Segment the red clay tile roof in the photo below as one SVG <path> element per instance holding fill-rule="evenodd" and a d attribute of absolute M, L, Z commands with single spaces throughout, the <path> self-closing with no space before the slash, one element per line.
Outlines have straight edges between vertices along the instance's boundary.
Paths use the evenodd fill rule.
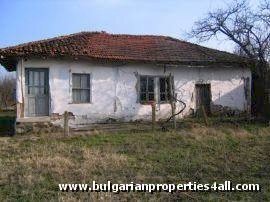
<path fill-rule="evenodd" d="M 142 35 L 109 34 L 105 32 L 81 32 L 79 33 L 43 40 L 22 44 L 16 46 L 0 49 L 0 63 L 9 70 L 14 70 L 18 58 L 43 57 L 54 57 L 65 56 L 77 58 L 102 59 L 104 60 L 138 62 L 146 62 L 170 64 L 179 64 L 194 63 L 198 64 L 209 63 L 239 63 L 243 58 L 229 53 L 208 48 L 173 38 L 164 36 Z"/>

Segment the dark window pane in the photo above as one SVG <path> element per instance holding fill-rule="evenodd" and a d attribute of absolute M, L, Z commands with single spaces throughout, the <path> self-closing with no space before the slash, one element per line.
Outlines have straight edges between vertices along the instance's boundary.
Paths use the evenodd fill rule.
<path fill-rule="evenodd" d="M 35 87 L 34 90 L 35 88 L 35 95 L 38 95 L 39 93 L 39 87 Z"/>
<path fill-rule="evenodd" d="M 30 86 L 34 85 L 34 76 L 32 75 L 34 75 L 33 72 L 34 71 L 29 71 L 28 82 L 28 83 Z"/>
<path fill-rule="evenodd" d="M 30 94 L 30 95 L 34 93 L 34 91 L 33 87 L 28 87 L 28 94 Z"/>
<path fill-rule="evenodd" d="M 141 93 L 140 96 L 140 101 L 141 101 L 145 102 L 146 100 L 146 93 Z"/>
<path fill-rule="evenodd" d="M 149 77 L 148 80 L 148 92 L 154 92 L 154 78 L 153 77 Z"/>
<path fill-rule="evenodd" d="M 76 102 L 74 103 L 79 102 L 80 102 L 80 90 L 76 90 L 74 88 L 72 92 L 73 102 Z"/>
<path fill-rule="evenodd" d="M 80 75 L 76 74 L 73 74 L 72 77 L 72 84 L 73 88 L 80 88 L 81 86 Z"/>
<path fill-rule="evenodd" d="M 166 98 L 165 93 L 161 93 L 160 96 L 160 101 L 166 101 Z"/>
<path fill-rule="evenodd" d="M 171 96 L 170 91 L 169 93 L 168 91 L 166 96 L 169 102 L 171 100 Z"/>
<path fill-rule="evenodd" d="M 39 82 L 40 86 L 44 86 L 45 84 L 45 72 L 39 72 L 40 76 L 39 74 L 40 78 L 40 81 Z"/>
<path fill-rule="evenodd" d="M 171 99 L 171 92 L 170 81 L 170 77 L 167 77 L 166 80 L 167 86 L 167 90 L 166 95 L 168 100 L 170 101 Z M 172 90 L 174 93 L 174 89 L 173 80 L 171 77 L 172 85 Z"/>
<path fill-rule="evenodd" d="M 40 81 L 39 74 L 41 72 L 36 71 L 34 73 L 33 71 L 34 79 L 34 84 L 35 86 L 39 86 L 39 82 L 40 84 L 39 79 Z"/>
<path fill-rule="evenodd" d="M 89 75 L 81 75 L 81 88 L 87 89 L 88 87 L 89 89 L 90 83 Z"/>
<path fill-rule="evenodd" d="M 154 101 L 155 100 L 154 97 L 154 93 L 149 93 L 149 101 Z"/>
<path fill-rule="evenodd" d="M 81 90 L 81 102 L 83 103 L 90 102 L 90 99 L 89 90 Z"/>
<path fill-rule="evenodd" d="M 146 91 L 147 87 L 146 89 L 147 83 L 147 77 L 142 77 L 144 76 L 140 77 L 140 91 L 142 92 L 146 92 Z"/>
<path fill-rule="evenodd" d="M 160 84 L 160 93 L 164 93 L 166 89 L 165 80 L 165 78 L 160 78 L 159 82 Z"/>
<path fill-rule="evenodd" d="M 167 90 L 166 88 L 167 92 L 170 92 L 170 81 L 169 77 L 166 78 L 166 82 Z"/>
<path fill-rule="evenodd" d="M 39 94 L 41 95 L 45 95 L 46 93 L 45 91 L 45 87 L 40 87 L 39 90 Z"/>

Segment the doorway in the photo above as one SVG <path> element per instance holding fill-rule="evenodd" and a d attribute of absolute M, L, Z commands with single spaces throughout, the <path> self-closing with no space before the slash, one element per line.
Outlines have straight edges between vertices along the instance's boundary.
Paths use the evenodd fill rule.
<path fill-rule="evenodd" d="M 211 114 L 211 110 L 210 106 L 211 102 L 211 85 L 209 84 L 196 84 L 196 110 L 197 114 L 201 114 L 204 107 L 204 109 L 207 115 L 209 115 Z"/>
<path fill-rule="evenodd" d="M 25 71 L 25 76 L 26 90 L 25 88 L 26 94 L 26 100 L 25 111 L 26 116 L 31 117 L 48 116 L 49 114 L 49 83 L 48 85 L 49 80 L 48 69 L 46 68 L 26 68 Z"/>

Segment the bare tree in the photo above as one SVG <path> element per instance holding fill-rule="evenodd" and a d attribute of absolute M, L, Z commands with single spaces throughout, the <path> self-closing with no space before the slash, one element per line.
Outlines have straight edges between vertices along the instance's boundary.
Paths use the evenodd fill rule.
<path fill-rule="evenodd" d="M 15 89 L 16 85 L 15 78 L 12 76 L 5 76 L 0 78 L 0 108 L 2 108 L 6 109 L 9 107 L 13 106 L 15 102 Z"/>
<path fill-rule="evenodd" d="M 229 40 L 234 42 L 236 46 L 237 52 L 253 61 L 252 67 L 253 73 L 257 79 L 256 82 L 262 82 L 258 88 L 263 88 L 262 92 L 255 96 L 255 100 L 261 99 L 262 100 L 255 104 L 264 106 L 265 102 L 265 98 L 266 76 L 269 68 L 270 52 L 270 0 L 262 0 L 256 8 L 252 8 L 247 0 L 234 0 L 231 4 L 227 4 L 226 8 L 216 10 L 207 14 L 205 18 L 195 22 L 194 26 L 190 32 L 190 36 L 197 38 L 201 42 L 207 41 L 215 37 L 220 38 L 218 37 L 224 36 Z M 253 95 L 257 93 L 254 89 Z"/>

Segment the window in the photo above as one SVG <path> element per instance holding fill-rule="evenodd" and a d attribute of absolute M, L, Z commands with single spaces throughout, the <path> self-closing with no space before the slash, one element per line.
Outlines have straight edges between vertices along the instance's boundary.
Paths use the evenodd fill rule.
<path fill-rule="evenodd" d="M 153 76 L 140 76 L 140 94 L 139 92 L 140 97 L 139 98 L 141 103 L 146 103 L 150 101 L 158 101 L 161 103 L 165 103 L 170 101 L 170 77 L 166 76 L 167 77 Z M 171 77 L 172 79 L 174 78 L 172 77 Z"/>
<path fill-rule="evenodd" d="M 159 90 L 160 98 L 160 102 L 169 102 L 171 98 L 170 95 L 170 77 L 160 77 L 159 80 Z"/>
<path fill-rule="evenodd" d="M 155 96 L 154 89 L 154 77 L 148 76 L 141 76 L 140 79 L 140 98 L 141 102 L 143 102 L 154 101 L 155 99 L 154 94 Z"/>
<path fill-rule="evenodd" d="M 72 97 L 73 103 L 89 103 L 90 101 L 90 74 L 79 74 L 75 73 L 77 74 L 72 74 Z"/>

